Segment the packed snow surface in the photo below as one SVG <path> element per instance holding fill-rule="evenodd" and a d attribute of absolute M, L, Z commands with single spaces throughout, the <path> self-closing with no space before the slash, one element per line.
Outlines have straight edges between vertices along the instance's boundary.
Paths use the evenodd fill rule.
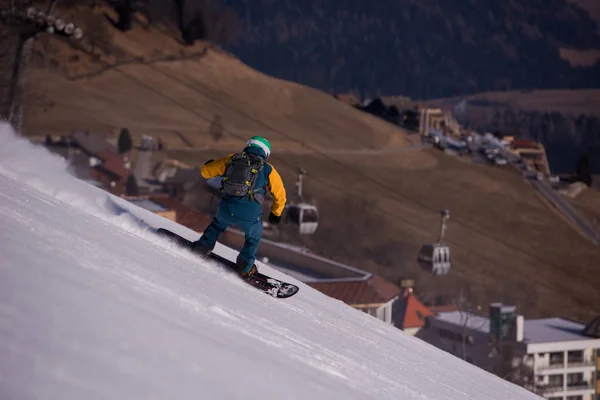
<path fill-rule="evenodd" d="M 289 299 L 274 299 L 241 282 L 234 274 L 211 262 L 204 262 L 152 233 L 142 224 L 167 227 L 193 240 L 198 235 L 184 227 L 134 206 L 68 174 L 64 160 L 16 136 L 8 126 L 0 126 L 0 398 L 5 400 L 28 399 L 179 399 L 462 399 L 537 399 L 537 396 L 439 350 L 395 328 L 316 291 L 290 277 L 260 264 L 264 272 L 300 285 L 300 293 Z M 217 252 L 233 258 L 236 252 L 219 245 Z M 125 213 L 114 202 L 132 210 Z"/>

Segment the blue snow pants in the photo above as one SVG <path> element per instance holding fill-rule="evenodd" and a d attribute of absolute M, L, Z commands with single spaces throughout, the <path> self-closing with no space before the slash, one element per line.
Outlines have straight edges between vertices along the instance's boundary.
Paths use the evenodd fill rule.
<path fill-rule="evenodd" d="M 225 231 L 230 225 L 237 225 L 245 234 L 245 240 L 244 245 L 237 258 L 238 262 L 243 261 L 246 265 L 245 273 L 250 271 L 256 259 L 256 254 L 262 235 L 262 216 L 251 216 L 246 213 L 240 213 L 241 215 L 234 214 L 237 207 L 230 207 L 227 202 L 221 202 L 219 208 L 215 217 L 211 223 L 205 230 L 198 243 L 208 248 L 213 249 L 221 233 Z"/>

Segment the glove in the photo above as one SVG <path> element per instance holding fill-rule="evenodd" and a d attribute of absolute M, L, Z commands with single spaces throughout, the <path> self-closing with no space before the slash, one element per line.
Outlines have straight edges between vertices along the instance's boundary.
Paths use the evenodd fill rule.
<path fill-rule="evenodd" d="M 277 216 L 275 215 L 271 212 L 269 216 L 269 221 L 271 224 L 276 225 L 280 222 L 281 218 L 281 216 Z"/>
<path fill-rule="evenodd" d="M 206 162 L 205 163 L 204 165 L 206 165 L 214 161 L 214 159 L 211 159 Z"/>

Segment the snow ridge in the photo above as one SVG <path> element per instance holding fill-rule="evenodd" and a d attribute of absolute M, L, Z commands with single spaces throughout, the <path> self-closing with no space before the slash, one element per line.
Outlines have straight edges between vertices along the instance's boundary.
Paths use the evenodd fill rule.
<path fill-rule="evenodd" d="M 285 300 L 275 299 L 248 286 L 229 271 L 204 261 L 152 234 L 137 219 L 150 226 L 163 226 L 191 239 L 196 233 L 171 221 L 131 205 L 71 176 L 63 160 L 15 135 L 8 126 L 0 126 L 0 391 L 2 399 L 92 399 L 340 399 L 471 400 L 540 399 L 536 395 L 494 376 L 370 316 L 326 296 L 293 279 L 264 266 L 265 271 L 301 286 L 300 294 Z M 216 252 L 232 257 L 236 252 L 221 245 Z M 128 211 L 115 213 L 114 203 Z"/>

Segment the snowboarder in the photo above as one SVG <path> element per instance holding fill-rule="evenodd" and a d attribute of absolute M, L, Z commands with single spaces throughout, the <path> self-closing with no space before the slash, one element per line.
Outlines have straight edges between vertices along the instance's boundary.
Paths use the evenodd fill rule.
<path fill-rule="evenodd" d="M 222 176 L 223 180 L 220 189 L 223 194 L 216 216 L 200 237 L 194 244 L 193 250 L 200 255 L 210 255 L 221 233 L 231 225 L 236 225 L 245 232 L 245 243 L 236 260 L 237 271 L 243 277 L 254 274 L 258 272 L 255 265 L 256 254 L 262 234 L 262 205 L 268 187 L 274 198 L 269 215 L 269 222 L 275 225 L 279 224 L 286 201 L 286 192 L 280 175 L 272 165 L 266 162 L 271 153 L 271 146 L 268 140 L 260 136 L 253 136 L 247 143 L 245 148 L 239 153 L 232 154 L 217 160 L 209 160 L 201 169 L 201 176 L 206 179 Z"/>

